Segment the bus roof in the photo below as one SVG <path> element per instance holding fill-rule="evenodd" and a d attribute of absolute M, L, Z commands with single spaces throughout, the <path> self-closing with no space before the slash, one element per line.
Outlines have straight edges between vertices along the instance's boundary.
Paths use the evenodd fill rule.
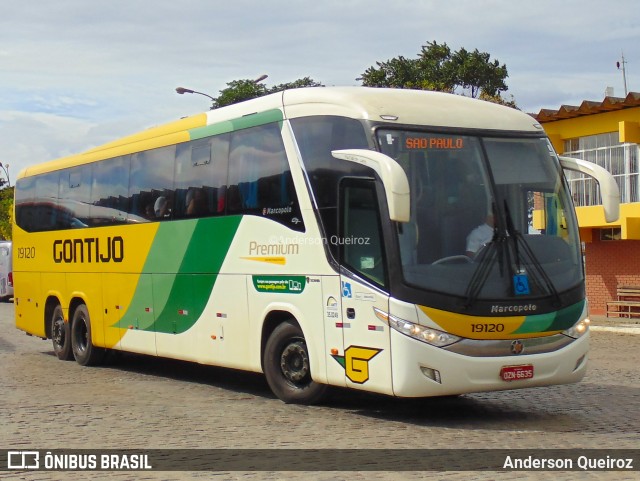
<path fill-rule="evenodd" d="M 502 131 L 541 132 L 541 128 L 535 119 L 521 111 L 500 105 L 458 95 L 417 90 L 357 87 L 311 87 L 288 90 L 188 117 L 121 138 L 78 154 L 28 167 L 17 174 L 19 178 L 118 156 L 192 140 L 194 131 L 215 132 L 231 131 L 251 125 L 250 116 L 262 113 L 256 121 L 264 123 L 265 118 L 272 121 L 316 115 L 336 115 L 375 121 L 392 121 L 398 124 Z"/>

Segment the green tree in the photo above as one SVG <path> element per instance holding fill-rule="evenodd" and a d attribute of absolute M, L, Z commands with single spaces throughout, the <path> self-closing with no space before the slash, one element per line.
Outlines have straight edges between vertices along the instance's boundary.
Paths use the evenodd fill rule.
<path fill-rule="evenodd" d="M 297 88 L 322 86 L 322 84 L 308 77 L 304 77 L 295 81 L 281 84 L 268 88 L 263 84 L 249 79 L 235 80 L 228 83 L 226 88 L 221 90 L 218 97 L 213 100 L 212 109 L 215 109 L 247 100 L 278 92 L 286 89 Z"/>
<path fill-rule="evenodd" d="M 12 238 L 12 231 L 11 227 L 13 211 L 13 201 L 14 187 L 4 187 L 0 192 L 0 239 L 11 240 Z"/>
<path fill-rule="evenodd" d="M 486 99 L 501 100 L 501 92 L 508 90 L 505 80 L 508 76 L 506 65 L 490 59 L 490 54 L 475 49 L 472 53 L 463 48 L 453 53 L 447 43 L 439 44 L 435 41 L 423 45 L 417 58 L 411 59 L 400 56 L 384 62 L 376 62 L 376 66 L 369 67 L 360 78 L 364 86 L 421 89 L 455 93 L 459 90 L 475 99 L 482 96 Z"/>

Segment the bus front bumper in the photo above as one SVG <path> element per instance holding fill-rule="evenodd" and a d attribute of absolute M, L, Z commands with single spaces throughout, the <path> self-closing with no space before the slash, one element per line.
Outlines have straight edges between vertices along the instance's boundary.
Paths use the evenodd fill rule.
<path fill-rule="evenodd" d="M 391 334 L 392 373 L 394 395 L 401 397 L 420 397 L 453 395 L 476 392 L 504 390 L 579 382 L 585 375 L 588 355 L 589 339 L 588 333 L 561 348 L 554 351 L 527 355 L 526 350 L 518 355 L 487 357 L 465 355 L 432 346 L 411 338 L 392 329 Z M 504 369 L 514 371 L 525 369 L 532 378 L 504 381 L 502 373 Z"/>

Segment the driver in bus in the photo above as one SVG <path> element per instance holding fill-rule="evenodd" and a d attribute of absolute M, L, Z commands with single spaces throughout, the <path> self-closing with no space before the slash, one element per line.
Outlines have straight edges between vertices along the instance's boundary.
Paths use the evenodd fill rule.
<path fill-rule="evenodd" d="M 467 237 L 466 244 L 466 255 L 469 257 L 473 257 L 485 246 L 492 240 L 494 233 L 494 219 L 493 214 L 488 214 L 484 223 L 473 229 Z"/>

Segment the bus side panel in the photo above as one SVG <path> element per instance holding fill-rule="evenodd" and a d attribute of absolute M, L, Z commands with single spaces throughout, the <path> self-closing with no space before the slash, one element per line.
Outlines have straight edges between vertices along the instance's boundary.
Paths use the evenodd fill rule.
<path fill-rule="evenodd" d="M 128 305 L 132 297 L 130 293 L 135 291 L 139 275 L 127 274 L 103 273 L 102 276 L 102 284 L 103 288 L 102 295 L 104 311 L 103 319 L 105 343 L 106 347 L 117 349 L 123 349 L 122 342 L 122 338 L 126 334 L 128 326 L 123 318 L 127 311 Z"/>
<path fill-rule="evenodd" d="M 278 274 L 272 275 L 247 275 L 247 298 L 249 302 L 249 315 L 252 320 L 252 331 L 257 338 L 252 344 L 252 354 L 259 357 L 260 349 L 260 334 L 262 330 L 262 324 L 270 313 L 276 311 L 283 311 L 290 314 L 290 318 L 296 320 L 303 332 L 309 351 L 311 373 L 314 380 L 321 383 L 327 383 L 325 355 L 326 349 L 324 335 L 322 290 L 321 277 L 313 276 Z"/>
<path fill-rule="evenodd" d="M 105 347 L 104 312 L 102 293 L 102 279 L 101 274 L 95 272 L 93 273 L 70 273 L 66 274 L 66 279 L 60 279 L 65 274 L 43 274 L 43 286 L 68 286 L 63 292 L 69 293 L 62 305 L 68 320 L 71 320 L 71 313 L 67 310 L 73 298 L 79 298 L 86 304 L 89 314 L 91 326 L 91 338 L 93 345 L 100 347 Z"/>
<path fill-rule="evenodd" d="M 64 273 L 50 272 L 42 272 L 40 278 L 42 288 L 42 292 L 38 299 L 39 302 L 45 303 L 48 297 L 51 296 L 56 298 L 60 304 L 63 310 L 63 314 L 66 320 L 70 321 L 69 313 L 68 310 L 70 298 L 67 294 L 67 279 Z M 50 321 L 45 319 L 45 323 Z"/>
<path fill-rule="evenodd" d="M 388 324 L 377 318 L 374 307 L 385 313 L 389 313 L 389 298 L 387 294 L 347 276 L 342 276 L 341 283 L 344 347 L 340 355 L 347 380 L 347 387 L 386 394 L 393 395 L 392 382 L 390 333 Z"/>
<path fill-rule="evenodd" d="M 326 363 L 327 379 L 328 384 L 339 386 L 346 386 L 346 382 L 345 369 L 342 365 L 332 354 L 332 350 L 336 349 L 340 354 L 343 350 L 343 327 L 345 320 L 342 315 L 341 304 L 340 277 L 337 275 L 333 276 L 322 276 L 322 283 L 323 299 L 322 297 L 326 348 L 325 347 L 324 358 Z"/>
<path fill-rule="evenodd" d="M 156 342 L 157 354 L 161 356 L 193 361 L 203 362 L 198 349 L 199 341 L 196 337 L 197 325 L 203 318 L 202 313 L 211 293 L 211 289 L 216 276 L 212 274 L 153 274 L 153 306 L 155 321 L 153 329 L 156 334 Z"/>
<path fill-rule="evenodd" d="M 120 346 L 122 350 L 145 354 L 156 355 L 155 334 L 152 330 L 154 322 L 152 275 L 148 274 L 124 276 L 130 279 L 130 283 L 136 281 L 134 290 L 130 287 L 120 286 L 118 304 L 124 311 L 117 323 L 117 327 L 122 336 Z M 131 294 L 135 291 L 135 295 Z"/>
<path fill-rule="evenodd" d="M 16 327 L 33 335 L 45 338 L 44 305 L 41 295 L 41 277 L 40 273 L 34 272 L 14 272 L 15 294 L 15 307 Z"/>
<path fill-rule="evenodd" d="M 250 350 L 251 338 L 258 337 L 256 319 L 250 319 L 247 303 L 247 283 L 245 275 L 228 274 L 217 277 L 210 299 L 200 319 L 190 332 L 193 336 L 197 337 L 197 345 L 200 350 L 201 362 L 227 367 L 261 372 L 260 357 Z"/>

